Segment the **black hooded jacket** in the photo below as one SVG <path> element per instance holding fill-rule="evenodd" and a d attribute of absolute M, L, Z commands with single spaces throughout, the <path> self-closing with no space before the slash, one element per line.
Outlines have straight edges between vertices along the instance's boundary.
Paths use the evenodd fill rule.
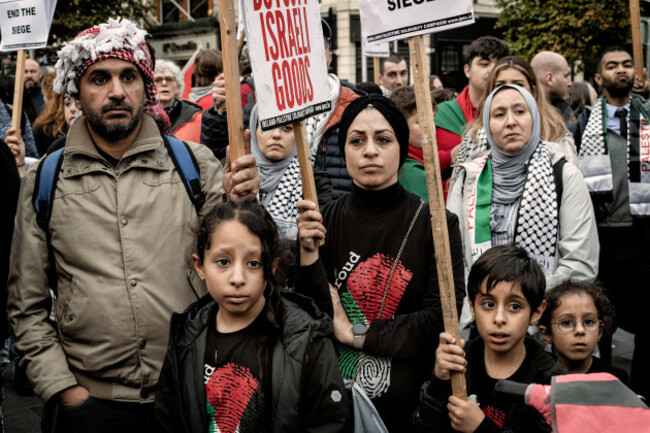
<path fill-rule="evenodd" d="M 451 394 L 451 386 L 449 381 L 442 381 L 434 377 L 432 381 L 424 384 L 421 391 L 419 409 L 414 417 L 414 431 L 419 433 L 430 432 L 441 433 L 454 431 L 451 427 L 447 408 L 448 398 Z M 486 417 L 475 432 L 485 432 L 533 433 L 551 432 L 551 427 L 545 423 L 542 416 L 533 408 L 526 405 L 522 399 L 518 401 L 513 401 L 506 415 L 503 430 Z M 526 349 L 526 357 L 529 367 L 524 373 L 520 383 L 550 384 L 552 376 L 568 373 L 563 365 L 550 353 L 545 351 L 544 346 L 539 342 L 527 336 L 524 341 Z M 465 375 L 468 395 L 477 393 L 476 386 L 472 383 L 480 379 L 475 373 L 477 369 L 477 365 L 484 362 L 484 343 L 481 336 L 467 343 L 465 351 L 468 363 Z"/>
<path fill-rule="evenodd" d="M 339 432 L 350 428 L 349 404 L 332 342 L 333 330 L 331 320 L 317 309 L 313 301 L 296 293 L 284 291 L 282 295 L 280 314 L 281 331 L 273 350 L 270 382 L 273 425 L 270 429 L 274 432 Z M 211 313 L 219 305 L 207 294 L 181 314 L 174 314 L 171 320 L 169 345 L 162 369 L 156 396 L 155 406 L 160 432 L 189 433 L 208 433 L 208 426 L 203 371 L 203 365 L 207 342 L 207 332 Z"/>

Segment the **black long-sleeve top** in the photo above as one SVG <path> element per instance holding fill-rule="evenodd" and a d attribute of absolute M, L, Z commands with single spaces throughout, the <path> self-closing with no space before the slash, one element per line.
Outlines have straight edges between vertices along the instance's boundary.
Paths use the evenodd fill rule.
<path fill-rule="evenodd" d="M 420 204 L 421 200 L 397 183 L 381 191 L 370 191 L 354 186 L 351 194 L 340 198 L 322 210 L 324 225 L 327 231 L 325 244 L 319 248 L 319 261 L 309 266 L 301 266 L 297 271 L 296 290 L 313 298 L 321 309 L 331 315 L 333 311 L 328 282 L 336 287 L 351 323 L 363 322 L 370 324 L 362 353 L 344 345 L 338 345 L 339 365 L 346 380 L 355 378 L 372 399 L 389 431 L 403 431 L 418 401 L 419 388 L 431 375 L 435 350 L 443 323 L 430 217 L 428 205 L 424 205 L 414 225 L 395 271 L 388 292 L 386 287 L 392 267 L 405 235 Z M 458 220 L 454 214 L 447 212 L 447 216 L 457 307 L 460 312 L 464 294 L 463 258 Z"/>

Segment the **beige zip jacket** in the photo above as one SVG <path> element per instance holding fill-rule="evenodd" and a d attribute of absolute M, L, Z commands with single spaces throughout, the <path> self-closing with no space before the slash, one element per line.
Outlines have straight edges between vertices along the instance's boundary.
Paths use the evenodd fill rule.
<path fill-rule="evenodd" d="M 32 200 L 37 164 L 31 168 L 23 179 L 12 247 L 9 283 L 9 316 L 17 340 L 16 347 L 24 353 L 24 362 L 36 393 L 46 401 L 66 388 L 79 384 L 87 388 L 92 397 L 121 401 L 152 402 L 167 344 L 171 312 L 180 312 L 206 292 L 197 275 L 188 267 L 193 241 L 191 227 L 197 223 L 197 214 L 179 175 L 176 171 L 153 118 L 146 114 L 135 141 L 115 168 L 100 155 L 90 137 L 84 116 L 74 122 L 67 137 L 63 163 L 56 189 L 50 223 L 51 241 L 58 280 L 58 295 L 55 305 L 56 323 L 50 322 L 50 293 L 47 280 L 48 252 L 45 233 L 37 224 Z M 207 146 L 188 143 L 199 165 L 202 187 L 207 199 L 200 213 L 204 214 L 222 199 L 221 166 Z"/>

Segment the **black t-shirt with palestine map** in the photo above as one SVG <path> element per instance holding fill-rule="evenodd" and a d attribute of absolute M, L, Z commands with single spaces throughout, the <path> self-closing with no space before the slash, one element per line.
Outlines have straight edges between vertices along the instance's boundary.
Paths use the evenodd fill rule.
<path fill-rule="evenodd" d="M 261 380 L 261 372 L 258 357 L 259 338 L 264 332 L 265 319 L 261 313 L 248 327 L 233 333 L 219 333 L 214 326 L 208 326 L 207 345 L 204 362 L 204 380 L 207 403 L 209 433 L 249 433 L 268 432 L 271 418 L 270 402 L 266 399 Z M 216 308 L 209 323 L 216 323 Z"/>

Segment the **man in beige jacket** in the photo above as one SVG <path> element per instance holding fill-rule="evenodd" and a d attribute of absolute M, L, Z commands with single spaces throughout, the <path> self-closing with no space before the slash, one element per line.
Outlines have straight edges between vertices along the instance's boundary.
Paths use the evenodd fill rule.
<path fill-rule="evenodd" d="M 49 230 L 52 255 L 49 259 L 47 234 L 38 226 L 32 200 L 37 167 L 31 167 L 23 181 L 12 250 L 9 284 L 9 315 L 27 371 L 36 393 L 47 402 L 45 416 L 53 415 L 57 422 L 44 418 L 48 431 L 73 432 L 154 432 L 153 405 L 154 393 L 167 344 L 170 313 L 183 310 L 204 293 L 203 286 L 187 264 L 193 241 L 190 228 L 197 220 L 197 213 L 160 135 L 169 129 L 169 120 L 159 105 L 153 77 L 154 58 L 150 47 L 144 40 L 146 33 L 129 20 L 110 20 L 79 35 L 59 51 L 55 89 L 69 93 L 83 114 L 74 121 L 67 136 L 62 166 L 53 196 Z M 202 214 L 221 201 L 224 191 L 229 199 L 254 199 L 260 183 L 253 156 L 247 154 L 223 169 L 207 146 L 188 142 L 198 164 L 205 203 L 201 209 Z M 56 324 L 50 320 L 50 295 L 47 275 L 49 267 L 54 265 L 57 277 Z"/>

